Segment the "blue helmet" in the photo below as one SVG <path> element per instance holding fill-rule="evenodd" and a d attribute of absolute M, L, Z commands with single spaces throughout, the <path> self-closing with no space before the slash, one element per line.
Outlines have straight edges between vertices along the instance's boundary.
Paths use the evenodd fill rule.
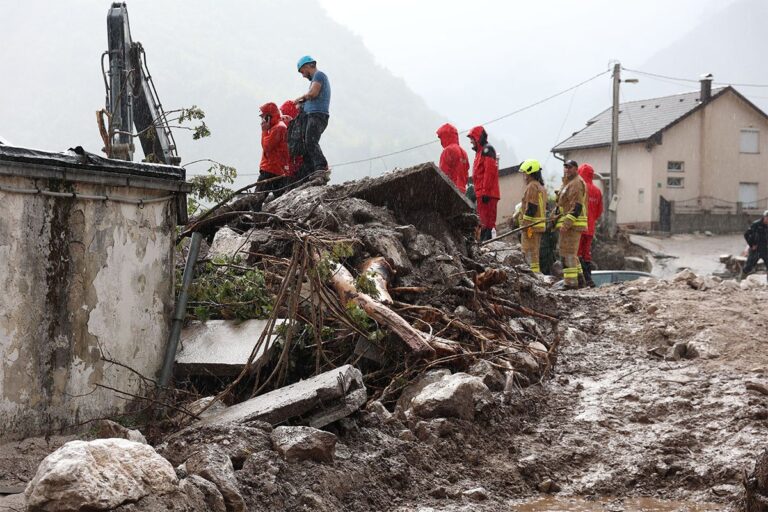
<path fill-rule="evenodd" d="M 297 63 L 297 70 L 300 70 L 302 66 L 306 64 L 313 63 L 317 62 L 314 58 L 309 55 L 305 55 L 300 58 Z"/>

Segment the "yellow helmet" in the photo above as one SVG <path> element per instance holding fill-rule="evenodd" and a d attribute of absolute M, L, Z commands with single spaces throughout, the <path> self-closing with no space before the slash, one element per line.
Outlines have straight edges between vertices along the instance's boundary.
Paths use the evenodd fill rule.
<path fill-rule="evenodd" d="M 529 175 L 537 172 L 541 170 L 541 166 L 538 160 L 533 159 L 529 159 L 521 163 L 518 171 Z"/>

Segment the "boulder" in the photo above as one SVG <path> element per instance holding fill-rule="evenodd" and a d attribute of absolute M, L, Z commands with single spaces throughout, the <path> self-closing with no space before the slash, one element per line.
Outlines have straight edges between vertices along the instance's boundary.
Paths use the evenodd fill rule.
<path fill-rule="evenodd" d="M 96 437 L 104 439 L 107 438 L 117 438 L 124 439 L 144 444 L 147 444 L 146 439 L 140 431 L 133 429 L 129 429 L 113 421 L 106 419 L 97 421 L 96 426 Z"/>
<path fill-rule="evenodd" d="M 227 512 L 243 512 L 247 510 L 245 502 L 237 487 L 237 482 L 232 462 L 225 452 L 215 446 L 202 446 L 185 462 L 187 470 L 190 475 L 197 475 L 214 484 L 223 498 Z"/>
<path fill-rule="evenodd" d="M 205 510 L 211 512 L 226 512 L 226 505 L 223 497 L 215 484 L 198 475 L 190 475 L 180 482 L 180 487 L 186 494 L 191 496 L 199 493 L 205 505 Z"/>
<path fill-rule="evenodd" d="M 173 466 L 148 445 L 123 439 L 112 438 L 89 441 L 71 441 L 46 457 L 40 464 L 34 477 L 29 483 L 25 492 L 28 508 L 32 512 L 42 511 L 59 512 L 90 510 L 110 510 L 124 503 L 137 501 L 150 494 L 160 495 L 176 491 L 178 482 Z"/>
<path fill-rule="evenodd" d="M 248 256 L 248 251 L 250 251 L 250 238 L 246 235 L 240 235 L 231 229 L 225 227 L 218 230 L 215 235 L 208 253 L 209 259 L 229 259 L 238 256 L 245 260 Z"/>
<path fill-rule="evenodd" d="M 480 378 L 463 373 L 457 373 L 443 378 L 427 386 L 417 395 L 413 399 L 411 403 L 411 410 L 417 415 L 423 418 L 450 417 L 455 417 L 472 420 L 476 412 L 480 411 L 494 401 L 490 391 Z"/>
<path fill-rule="evenodd" d="M 480 378 L 485 385 L 492 391 L 501 391 L 504 389 L 505 379 L 500 370 L 488 361 L 481 359 L 474 363 L 470 368 L 467 373 Z"/>
<path fill-rule="evenodd" d="M 451 374 L 451 370 L 444 368 L 438 368 L 429 371 L 420 376 L 417 380 L 404 388 L 397 402 L 396 409 L 396 413 L 400 413 L 409 410 L 412 399 L 417 395 L 427 386 L 442 379 L 442 378 Z"/>
<path fill-rule="evenodd" d="M 488 499 L 488 492 L 485 488 L 481 487 L 477 487 L 465 491 L 461 494 L 464 496 L 475 501 L 483 501 Z"/>
<path fill-rule="evenodd" d="M 253 453 L 272 448 L 269 434 L 273 428 L 265 422 L 253 421 L 246 425 L 235 423 L 220 425 L 196 424 L 186 428 L 172 435 L 157 447 L 157 451 L 166 458 L 175 466 L 181 464 L 202 447 L 207 446 L 215 446 L 225 453 L 232 461 L 236 467 L 241 467 L 246 458 Z"/>
<path fill-rule="evenodd" d="M 271 435 L 273 448 L 288 462 L 297 462 L 307 460 L 313 460 L 319 462 L 333 462 L 337 438 L 334 434 L 314 428 L 305 426 L 279 426 L 274 429 Z"/>

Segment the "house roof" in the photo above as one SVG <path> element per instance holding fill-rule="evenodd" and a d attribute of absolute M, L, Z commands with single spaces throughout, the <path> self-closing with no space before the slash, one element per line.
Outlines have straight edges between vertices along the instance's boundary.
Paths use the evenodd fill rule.
<path fill-rule="evenodd" d="M 623 103 L 619 107 L 619 143 L 643 142 L 691 114 L 703 104 L 699 101 L 700 91 Z M 605 146 L 611 144 L 612 114 L 610 107 L 586 122 L 587 126 L 555 146 L 551 151 L 560 153 L 571 150 Z M 759 109 L 731 87 L 713 88 L 711 102 L 728 90 L 731 90 L 764 115 Z"/>
<path fill-rule="evenodd" d="M 499 168 L 498 175 L 500 178 L 502 177 L 514 175 L 518 173 L 520 165 L 516 165 L 500 169 Z"/>

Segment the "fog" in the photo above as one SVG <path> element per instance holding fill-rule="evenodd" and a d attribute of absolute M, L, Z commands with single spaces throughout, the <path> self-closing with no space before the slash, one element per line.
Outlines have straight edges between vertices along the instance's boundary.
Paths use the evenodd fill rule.
<path fill-rule="evenodd" d="M 535 2 L 453 2 L 392 0 L 382 3 L 341 0 L 299 0 L 291 2 L 194 0 L 186 2 L 136 0 L 128 2 L 134 39 L 143 42 L 161 99 L 168 108 L 198 104 L 206 110 L 213 135 L 209 140 L 193 143 L 184 131 L 176 135 L 184 162 L 209 157 L 238 167 L 243 185 L 257 172 L 260 155 L 257 110 L 264 101 L 281 102 L 305 92 L 308 83 L 295 72 L 295 59 L 311 52 L 332 81 L 331 124 L 321 140 L 338 181 L 437 158 L 441 150 L 433 131 L 446 120 L 463 130 L 525 107 L 607 70 L 615 59 L 626 67 L 694 80 L 703 72 L 714 72 L 716 81 L 768 83 L 768 75 L 759 61 L 768 14 L 761 0 L 591 1 L 554 0 Z M 0 31 L 3 35 L 0 56 L 5 68 L 0 82 L 0 136 L 16 144 L 60 151 L 77 144 L 97 154 L 101 150 L 93 112 L 103 105 L 104 91 L 98 56 L 106 49 L 106 14 L 110 3 L 94 0 L 25 3 L 0 0 Z M 611 104 L 609 72 L 570 92 L 486 127 L 502 158 L 501 166 L 513 165 L 525 158 L 539 158 L 551 174 L 560 170 L 548 150 Z M 696 89 L 696 83 L 640 77 L 640 83 L 622 87 L 622 101 Z M 768 95 L 765 89 L 745 88 L 739 90 L 763 107 Z M 428 142 L 427 147 L 392 155 L 399 150 Z M 356 165 L 338 165 L 357 159 L 367 160 Z"/>

